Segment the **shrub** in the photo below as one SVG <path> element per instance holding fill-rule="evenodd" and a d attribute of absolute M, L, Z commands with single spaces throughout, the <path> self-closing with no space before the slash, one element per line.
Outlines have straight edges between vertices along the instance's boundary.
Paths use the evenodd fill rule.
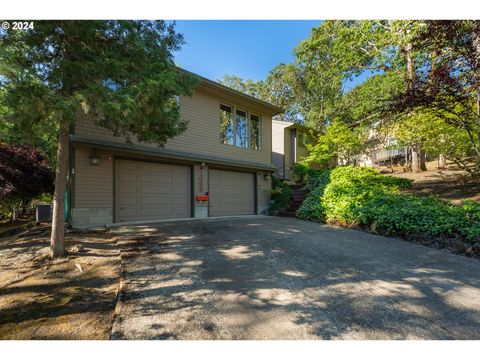
<path fill-rule="evenodd" d="M 424 197 L 413 195 L 402 195 L 400 190 L 411 185 L 410 180 L 386 176 L 371 168 L 347 167 L 341 167 L 331 171 L 328 176 L 324 173 L 309 177 L 309 187 L 311 191 L 299 210 L 297 216 L 304 219 L 310 219 L 341 223 L 348 225 L 356 224 L 369 227 L 370 231 L 377 232 L 387 235 L 399 235 L 407 237 L 418 235 L 425 235 L 433 237 L 459 237 L 472 241 L 480 238 L 480 204 L 467 200 L 462 206 L 456 206 L 447 201 L 432 196 Z"/>
<path fill-rule="evenodd" d="M 290 187 L 281 180 L 273 176 L 272 177 L 272 184 L 271 195 L 272 203 L 269 210 L 278 210 L 287 208 L 290 204 L 291 198 L 291 191 Z"/>
<path fill-rule="evenodd" d="M 325 216 L 324 211 L 321 200 L 325 189 L 330 180 L 330 170 L 320 170 L 316 171 L 312 170 L 308 172 L 308 180 L 307 187 L 310 191 L 301 205 L 297 212 L 297 217 L 304 219 L 314 219 L 323 221 Z"/>
<path fill-rule="evenodd" d="M 292 167 L 293 173 L 296 179 L 301 182 L 304 181 L 309 171 L 309 167 L 306 165 L 302 163 L 296 163 L 292 165 Z"/>

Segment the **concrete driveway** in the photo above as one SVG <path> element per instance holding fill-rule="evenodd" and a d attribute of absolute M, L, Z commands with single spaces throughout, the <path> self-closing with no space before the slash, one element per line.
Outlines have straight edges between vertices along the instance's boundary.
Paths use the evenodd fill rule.
<path fill-rule="evenodd" d="M 124 277 L 112 334 L 112 339 L 480 339 L 480 261 L 408 243 L 403 241 L 289 218 L 265 217 L 239 218 L 163 223 L 114 229 L 119 235 L 124 265 Z"/>

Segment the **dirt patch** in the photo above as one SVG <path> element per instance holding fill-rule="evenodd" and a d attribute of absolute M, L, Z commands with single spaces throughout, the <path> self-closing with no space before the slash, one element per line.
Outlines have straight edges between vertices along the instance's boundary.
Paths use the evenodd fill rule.
<path fill-rule="evenodd" d="M 390 169 L 385 168 L 379 169 L 386 175 L 410 179 L 414 181 L 411 188 L 405 190 L 404 194 L 413 194 L 422 196 L 436 195 L 444 199 L 450 200 L 454 203 L 459 204 L 464 200 L 468 199 L 480 202 L 480 178 L 476 177 L 472 177 L 466 172 L 451 164 L 445 169 L 438 169 L 435 162 L 427 163 L 427 171 L 417 173 L 405 172 L 402 168 L 398 167 L 393 168 L 393 174 Z"/>
<path fill-rule="evenodd" d="M 39 227 L 19 236 L 3 239 L 0 244 L 0 339 L 108 339 L 110 335 L 119 284 L 121 265 L 120 255 L 113 236 L 107 233 L 87 232 L 67 233 L 66 246 L 70 254 L 64 258 L 52 260 L 48 257 L 49 234 L 51 230 L 47 227 Z"/>

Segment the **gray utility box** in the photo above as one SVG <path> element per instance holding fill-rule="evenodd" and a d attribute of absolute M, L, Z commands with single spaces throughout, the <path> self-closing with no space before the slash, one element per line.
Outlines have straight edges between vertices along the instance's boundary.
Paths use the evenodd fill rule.
<path fill-rule="evenodd" d="M 52 216 L 52 205 L 50 204 L 40 204 L 42 205 L 37 205 L 36 210 L 36 222 L 51 222 Z"/>

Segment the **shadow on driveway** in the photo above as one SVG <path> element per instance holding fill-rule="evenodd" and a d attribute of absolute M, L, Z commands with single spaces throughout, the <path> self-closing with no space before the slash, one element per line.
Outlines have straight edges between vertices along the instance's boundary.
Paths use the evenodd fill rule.
<path fill-rule="evenodd" d="M 157 224 L 116 229 L 122 252 L 124 270 L 123 285 L 112 335 L 113 339 L 441 339 L 480 339 L 480 262 L 394 239 L 288 218 L 258 217 Z"/>

